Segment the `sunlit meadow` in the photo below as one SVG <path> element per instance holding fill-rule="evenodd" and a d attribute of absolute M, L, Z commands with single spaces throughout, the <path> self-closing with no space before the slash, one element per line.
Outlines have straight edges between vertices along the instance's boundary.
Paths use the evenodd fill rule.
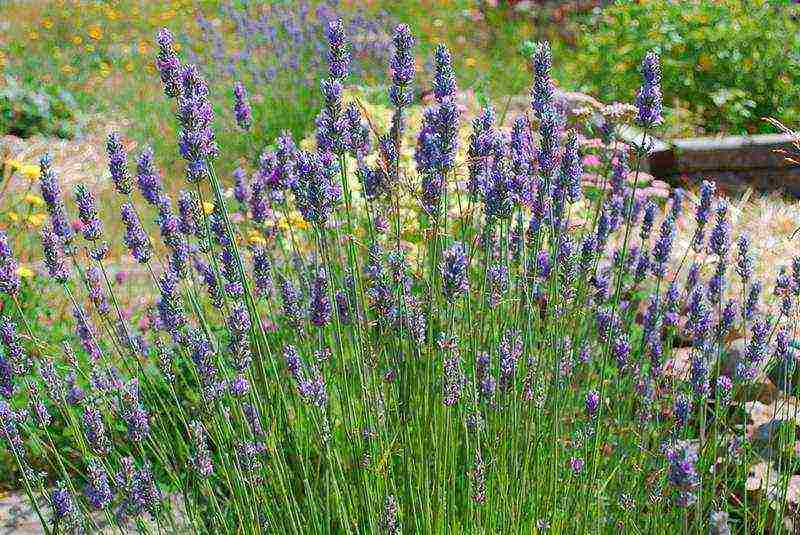
<path fill-rule="evenodd" d="M 539 42 L 532 53 L 530 106 L 507 122 L 491 104 L 467 120 L 447 46 L 432 51 L 432 90 L 422 114 L 413 106 L 418 63 L 415 38 L 406 24 L 387 29 L 386 115 L 347 85 L 355 49 L 343 20 L 325 24 L 324 69 L 312 140 L 284 132 L 269 140 L 250 100 L 256 82 L 244 76 L 220 94 L 168 31 L 160 30 L 153 45 L 151 84 L 161 92 L 175 133 L 168 149 L 184 160 L 181 182 L 165 184 L 151 148 L 128 152 L 124 132 L 112 132 L 103 145 L 113 206 L 98 206 L 94 183 L 61 186 L 58 160 L 47 154 L 36 167 L 17 161 L 8 164 L 37 183 L 17 214 L 39 218 L 42 260 L 57 302 L 70 310 L 69 330 L 57 344 L 32 325 L 25 273 L 5 232 L 0 235 L 0 289 L 4 295 L 0 333 L 0 441 L 47 533 L 145 532 L 288 533 L 769 533 L 794 532 L 798 488 L 794 390 L 800 257 L 773 281 L 761 280 L 748 236 L 732 224 L 734 208 L 706 181 L 696 195 L 654 188 L 640 168 L 649 146 L 621 142 L 619 128 L 635 123 L 643 134 L 656 134 L 663 121 L 660 57 L 651 50 L 640 61 L 641 86 L 628 103 L 570 110 L 551 80 L 551 47 Z M 120 262 L 139 266 L 143 307 L 121 293 Z M 217 135 L 215 110 L 223 107 L 236 124 L 236 144 Z M 248 147 L 248 158 L 226 163 L 225 146 Z M 679 229 L 691 220 L 689 240 L 678 240 Z M 765 287 L 779 306 L 763 307 Z"/>

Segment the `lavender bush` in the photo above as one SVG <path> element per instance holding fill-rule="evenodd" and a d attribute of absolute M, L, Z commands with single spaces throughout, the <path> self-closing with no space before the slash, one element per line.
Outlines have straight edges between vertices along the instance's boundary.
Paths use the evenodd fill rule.
<path fill-rule="evenodd" d="M 800 291 L 800 259 L 777 282 L 783 304 L 779 317 L 759 314 L 761 281 L 754 279 L 747 237 L 735 236 L 727 205 L 706 182 L 696 205 L 677 188 L 664 206 L 638 191 L 643 148 L 630 155 L 615 135 L 622 122 L 636 121 L 646 134 L 661 123 L 660 58 L 652 52 L 642 62 L 643 84 L 633 106 L 613 105 L 603 116 L 571 128 L 553 92 L 549 46 L 536 47 L 531 109 L 506 128 L 489 107 L 474 119 L 468 141 L 457 136 L 462 110 L 447 48 L 436 49 L 434 91 L 414 147 L 407 144 L 415 78 L 414 38 L 404 25 L 394 29 L 388 96 L 395 110 L 388 129 L 381 129 L 343 94 L 351 48 L 342 25 L 333 20 L 315 150 L 303 149 L 286 133 L 260 155 L 256 168 L 236 171 L 232 197 L 214 169 L 219 159 L 209 88 L 198 70 L 176 55 L 169 32 L 160 32 L 157 63 L 166 95 L 176 107 L 179 152 L 186 161 L 186 183 L 176 202 L 162 188 L 149 150 L 127 156 L 116 134 L 108 139 L 109 164 L 130 253 L 152 279 L 153 299 L 142 330 L 123 311 L 110 278 L 105 235 L 89 188 L 75 189 L 81 234 L 65 223 L 73 210 L 48 157 L 42 160 L 41 188 L 53 220 L 41 234 L 48 273 L 73 308 L 75 336 L 58 347 L 33 336 L 19 293 L 16 259 L 0 233 L 0 287 L 9 303 L 0 326 L 0 436 L 48 533 L 93 532 L 104 522 L 126 529 L 241 533 L 561 532 L 596 531 L 791 532 L 797 500 L 793 386 L 796 298 Z M 581 142 L 588 131 L 604 139 L 603 188 L 583 191 Z M 244 85 L 236 87 L 235 112 L 246 138 L 255 129 Z M 685 212 L 693 212 L 698 228 L 686 250 L 676 248 L 676 226 Z M 748 427 L 748 415 L 764 398 L 768 420 Z M 54 448 L 52 431 L 67 428 L 73 449 Z M 147 220 L 140 197 L 159 211 L 156 221 Z M 778 369 L 781 383 L 754 401 Z M 408 242 L 410 225 L 419 224 L 424 241 Z M 416 175 L 400 160 L 413 150 Z M 700 277 L 703 264 L 714 267 L 711 278 Z M 740 299 L 724 298 L 733 286 Z"/>
<path fill-rule="evenodd" d="M 223 1 L 216 11 L 199 11 L 196 19 L 199 31 L 188 31 L 180 37 L 187 46 L 187 60 L 200 66 L 208 80 L 218 88 L 228 90 L 237 82 L 245 82 L 258 98 L 252 104 L 260 125 L 251 137 L 260 143 L 269 143 L 285 128 L 299 135 L 306 132 L 320 103 L 319 82 L 326 74 L 328 60 L 335 69 L 347 69 L 354 80 L 363 83 L 373 83 L 381 78 L 391 51 L 390 30 L 393 24 L 389 15 L 383 12 L 369 12 L 365 9 L 342 9 L 338 0 L 313 2 L 301 1 L 263 3 L 249 1 L 241 2 Z M 346 57 L 328 57 L 328 41 L 330 24 L 338 21 L 335 31 L 350 38 Z M 238 95 L 238 84 L 233 91 Z M 238 109 L 234 117 L 239 120 Z"/>

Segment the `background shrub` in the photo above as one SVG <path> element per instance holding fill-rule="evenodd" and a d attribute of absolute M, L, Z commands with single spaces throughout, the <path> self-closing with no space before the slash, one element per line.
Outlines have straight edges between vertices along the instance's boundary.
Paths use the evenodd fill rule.
<path fill-rule="evenodd" d="M 569 63 L 557 64 L 565 80 L 574 80 L 582 90 L 607 100 L 625 100 L 639 84 L 635 66 L 646 50 L 655 49 L 662 55 L 666 104 L 673 109 L 667 116 L 670 133 L 682 135 L 697 133 L 755 133 L 773 131 L 761 118 L 774 116 L 787 124 L 796 123 L 800 117 L 800 82 L 800 28 L 795 7 L 786 2 L 727 0 L 711 2 L 688 2 L 647 0 L 639 2 L 618 2 L 581 21 L 574 52 L 568 55 Z M 689 114 L 681 114 L 679 109 L 688 110 Z"/>
<path fill-rule="evenodd" d="M 67 138 L 75 135 L 76 101 L 69 92 L 63 89 L 49 87 L 44 89 L 21 83 L 18 79 L 12 76 L 6 76 L 4 86 L 0 88 L 0 134 L 10 134 L 25 138 L 38 134 Z"/>

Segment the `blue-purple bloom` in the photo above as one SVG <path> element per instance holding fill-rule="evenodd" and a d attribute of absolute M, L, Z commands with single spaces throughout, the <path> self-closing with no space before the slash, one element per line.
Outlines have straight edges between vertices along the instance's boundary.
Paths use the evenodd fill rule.
<path fill-rule="evenodd" d="M 541 42 L 536 44 L 536 49 L 533 56 L 534 84 L 531 91 L 531 105 L 535 115 L 542 121 L 545 115 L 551 111 L 554 101 L 554 85 L 550 75 L 550 71 L 552 66 L 552 60 L 550 46 L 548 42 Z"/>
<path fill-rule="evenodd" d="M 21 284 L 20 277 L 17 271 L 19 266 L 8 240 L 8 234 L 4 231 L 0 229 L 0 292 L 4 293 L 11 296 L 15 296 L 18 292 Z"/>
<path fill-rule="evenodd" d="M 107 434 L 102 414 L 100 411 L 91 405 L 87 404 L 84 408 L 82 418 L 85 435 L 94 453 L 99 454 L 105 454 L 109 452 L 111 444 Z"/>
<path fill-rule="evenodd" d="M 252 110 L 248 100 L 246 88 L 241 82 L 237 81 L 234 85 L 234 113 L 237 124 L 242 130 L 249 131 L 252 125 Z"/>
<path fill-rule="evenodd" d="M 637 123 L 644 128 L 648 128 L 659 125 L 663 121 L 662 114 L 661 76 L 660 59 L 656 51 L 650 50 L 642 61 L 641 70 L 643 82 L 636 97 L 636 106 L 638 110 Z"/>
<path fill-rule="evenodd" d="M 131 177 L 128 168 L 128 157 L 120 139 L 119 134 L 115 132 L 111 132 L 108 136 L 106 146 L 109 164 L 108 165 L 111 178 L 117 192 L 122 195 L 126 195 L 130 194 L 132 190 Z"/>
<path fill-rule="evenodd" d="M 66 267 L 63 250 L 64 246 L 62 240 L 53 230 L 48 224 L 42 228 L 41 235 L 44 261 L 50 276 L 59 283 L 66 283 L 69 277 L 69 269 Z"/>
<path fill-rule="evenodd" d="M 207 433 L 200 421 L 194 420 L 189 425 L 194 452 L 190 458 L 190 465 L 200 478 L 207 479 L 213 474 L 214 468 L 207 442 Z"/>
<path fill-rule="evenodd" d="M 60 530 L 67 532 L 78 533 L 82 532 L 81 527 L 80 513 L 76 505 L 74 497 L 64 482 L 59 482 L 54 490 L 50 491 L 50 505 L 52 510 L 54 527 L 58 526 Z"/>
<path fill-rule="evenodd" d="M 440 268 L 442 276 L 443 292 L 446 299 L 452 303 L 458 297 L 469 291 L 468 270 L 468 259 L 463 245 L 459 242 L 455 242 L 443 252 Z"/>
<path fill-rule="evenodd" d="M 239 167 L 233 171 L 232 175 L 234 179 L 234 186 L 233 191 L 235 199 L 240 203 L 244 205 L 248 203 L 251 194 L 246 172 L 240 167 Z"/>
<path fill-rule="evenodd" d="M 327 29 L 327 37 L 329 46 L 327 59 L 329 67 L 329 73 L 331 78 L 342 81 L 347 77 L 350 60 L 350 56 L 346 34 L 343 22 L 341 18 L 329 23 Z"/>
<path fill-rule="evenodd" d="M 309 314 L 310 323 L 318 327 L 324 327 L 331 321 L 332 308 L 328 292 L 328 283 L 327 274 L 325 268 L 320 267 L 312 277 L 311 286 L 311 300 Z"/>
<path fill-rule="evenodd" d="M 157 42 L 159 46 L 159 51 L 156 58 L 156 66 L 160 73 L 165 93 L 167 97 L 176 97 L 180 95 L 181 91 L 181 66 L 180 61 L 174 49 L 174 39 L 172 34 L 167 28 L 162 28 L 157 35 Z"/>
<path fill-rule="evenodd" d="M 447 47 L 443 44 L 439 44 L 436 49 L 434 57 L 435 71 L 433 82 L 433 88 L 436 99 L 441 103 L 447 99 L 455 97 L 457 90 L 455 75 L 452 64 L 452 57 Z"/>
<path fill-rule="evenodd" d="M 121 218 L 126 228 L 124 240 L 131 254 L 138 263 L 145 264 L 151 259 L 152 253 L 148 236 L 141 223 L 132 204 L 126 203 L 121 206 Z"/>
<path fill-rule="evenodd" d="M 142 195 L 151 205 L 156 206 L 164 190 L 159 171 L 155 168 L 153 149 L 148 146 L 142 152 L 137 160 L 137 180 L 138 186 Z"/>
<path fill-rule="evenodd" d="M 296 167 L 297 180 L 292 184 L 292 188 L 298 208 L 305 220 L 313 225 L 324 226 L 341 198 L 341 188 L 337 181 L 335 176 L 338 171 L 338 165 L 330 153 L 319 154 L 302 151 L 298 157 Z"/>
<path fill-rule="evenodd" d="M 101 510 L 106 508 L 111 502 L 113 498 L 113 492 L 110 487 L 108 474 L 99 461 L 93 460 L 88 463 L 87 469 L 88 481 L 84 488 L 84 492 L 89 502 L 95 510 Z"/>
<path fill-rule="evenodd" d="M 102 222 L 98 216 L 96 201 L 94 196 L 90 190 L 83 184 L 76 184 L 74 193 L 79 214 L 79 218 L 83 226 L 82 231 L 84 238 L 88 241 L 93 242 L 100 239 L 102 235 L 103 227 Z"/>
<path fill-rule="evenodd" d="M 316 406 L 323 409 L 327 403 L 327 393 L 324 379 L 318 367 L 314 364 L 305 364 L 296 349 L 292 345 L 287 345 L 284 349 L 284 357 L 287 367 L 295 381 L 298 393 L 305 402 Z"/>
<path fill-rule="evenodd" d="M 177 99 L 177 112 L 180 125 L 178 140 L 181 155 L 188 163 L 186 172 L 188 181 L 193 183 L 203 180 L 208 174 L 208 161 L 216 157 L 218 150 L 212 126 L 214 118 L 214 112 L 208 97 L 208 88 L 195 65 L 190 65 L 182 68 L 180 77 L 181 83 L 181 91 Z"/>
<path fill-rule="evenodd" d="M 50 154 L 45 154 L 40 160 L 40 189 L 48 211 L 50 216 L 52 228 L 56 235 L 63 240 L 63 244 L 69 244 L 73 235 L 73 231 L 66 210 L 60 185 L 52 167 L 52 158 Z"/>
<path fill-rule="evenodd" d="M 687 507 L 697 500 L 696 491 L 700 485 L 700 476 L 696 467 L 699 457 L 696 445 L 688 441 L 679 441 L 666 448 L 666 458 L 669 465 L 668 476 L 669 481 L 679 492 L 678 506 Z"/>
<path fill-rule="evenodd" d="M 389 97 L 396 108 L 401 109 L 407 107 L 411 104 L 413 96 L 411 90 L 411 86 L 416 72 L 415 61 L 413 54 L 414 39 L 408 26 L 402 23 L 395 28 L 393 39 L 395 51 L 391 61 L 391 69 L 392 85 L 389 90 Z"/>

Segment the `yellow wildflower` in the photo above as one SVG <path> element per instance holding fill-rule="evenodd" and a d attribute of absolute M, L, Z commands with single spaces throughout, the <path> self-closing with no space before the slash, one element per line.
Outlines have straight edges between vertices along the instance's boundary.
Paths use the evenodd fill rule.
<path fill-rule="evenodd" d="M 40 207 L 44 206 L 44 201 L 40 196 L 32 194 L 27 194 L 24 198 L 25 202 L 35 207 Z"/>
<path fill-rule="evenodd" d="M 130 62 L 125 63 L 124 68 L 126 72 L 131 72 L 134 70 L 134 66 L 132 62 L 128 61 Z"/>
<path fill-rule="evenodd" d="M 31 214 L 31 215 L 27 217 L 27 222 L 35 227 L 41 227 L 44 223 L 46 219 L 46 215 L 42 213 Z"/>
<path fill-rule="evenodd" d="M 12 211 L 11 211 L 6 214 L 6 216 L 9 220 L 13 222 L 17 222 L 19 221 L 19 217 L 17 213 Z"/>
<path fill-rule="evenodd" d="M 83 41 L 82 37 L 78 35 L 77 35 L 72 38 L 73 45 L 74 43 L 77 47 L 77 45 L 81 45 Z"/>
<path fill-rule="evenodd" d="M 6 159 L 5 164 L 11 168 L 13 170 L 15 170 L 19 168 L 22 164 L 20 161 L 15 159 L 9 158 L 10 159 Z"/>
<path fill-rule="evenodd" d="M 28 34 L 28 38 L 33 41 L 38 40 L 39 36 L 39 33 L 35 31 L 30 31 Z"/>
<path fill-rule="evenodd" d="M 474 67 L 477 65 L 477 61 L 476 58 L 472 57 L 468 57 L 465 61 L 465 65 L 469 67 Z"/>
<path fill-rule="evenodd" d="M 144 41 L 140 41 L 138 49 L 140 54 L 145 55 L 149 54 L 149 50 L 148 43 Z"/>
<path fill-rule="evenodd" d="M 215 206 L 213 203 L 206 201 L 204 202 L 203 203 L 203 209 L 205 214 L 208 215 L 212 214 L 214 212 Z"/>
<path fill-rule="evenodd" d="M 74 73 L 74 69 L 72 66 L 68 65 L 63 65 L 61 68 L 61 72 L 66 75 L 70 75 L 70 74 Z"/>
<path fill-rule="evenodd" d="M 45 29 L 52 29 L 54 25 L 53 21 L 49 19 L 44 19 L 41 24 Z"/>
<path fill-rule="evenodd" d="M 38 179 L 40 174 L 40 168 L 38 165 L 27 164 L 21 165 L 18 168 L 21 173 L 27 177 L 33 179 Z"/>
<path fill-rule="evenodd" d="M 90 28 L 88 32 L 89 36 L 96 41 L 101 39 L 103 34 L 102 28 L 100 26 L 96 25 Z"/>
<path fill-rule="evenodd" d="M 17 275 L 22 278 L 32 278 L 35 274 L 33 270 L 26 266 L 19 266 L 16 271 Z"/>
<path fill-rule="evenodd" d="M 261 234 L 261 233 L 255 230 L 251 230 L 248 236 L 248 242 L 253 245 L 266 245 L 266 240 Z"/>

